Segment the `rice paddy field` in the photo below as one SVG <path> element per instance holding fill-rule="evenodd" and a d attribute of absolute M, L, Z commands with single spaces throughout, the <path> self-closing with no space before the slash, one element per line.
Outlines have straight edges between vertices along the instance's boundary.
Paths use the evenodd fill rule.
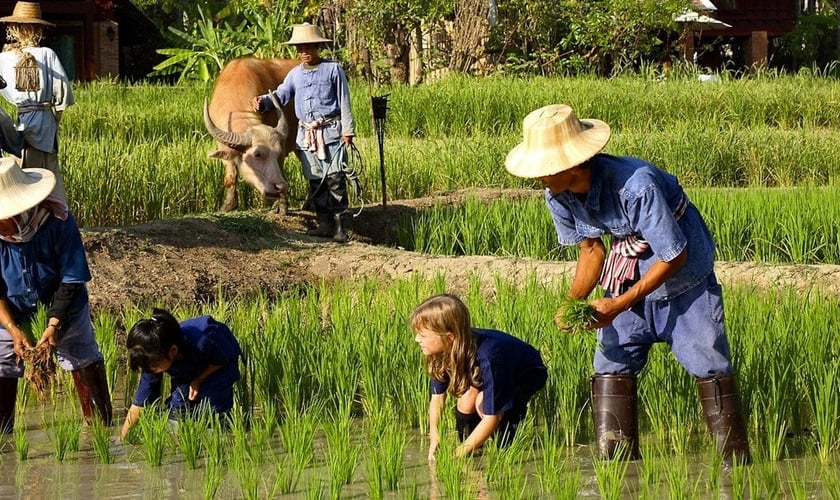
<path fill-rule="evenodd" d="M 488 444 L 478 457 L 454 460 L 454 418 L 446 413 L 444 440 L 435 465 L 426 463 L 428 384 L 406 317 L 428 295 L 451 290 L 446 274 L 431 279 L 415 276 L 388 282 L 365 279 L 330 284 L 320 283 L 199 305 L 158 301 L 181 317 L 206 313 L 230 324 L 246 352 L 231 427 L 223 430 L 211 417 L 171 425 L 165 412 L 149 409 L 124 444 L 114 439 L 119 429 L 84 425 L 68 373 L 60 371 L 50 393 L 40 400 L 30 389 L 20 391 L 16 432 L 0 441 L 0 496 L 26 498 L 716 498 L 840 498 L 840 356 L 838 298 L 815 288 L 808 291 L 745 284 L 725 288 L 726 321 L 755 463 L 725 471 L 703 424 L 695 383 L 660 344 L 640 378 L 641 461 L 595 461 L 589 390 L 594 333 L 566 335 L 552 321 L 569 282 L 546 283 L 535 276 L 513 281 L 500 274 L 489 288 L 476 278 L 461 292 L 476 326 L 505 330 L 538 347 L 549 369 L 548 385 L 531 401 L 527 421 L 507 451 Z M 718 259 L 773 264 L 838 264 L 837 197 L 840 156 L 840 82 L 813 75 L 763 75 L 708 84 L 687 77 L 664 81 L 633 77 L 585 79 L 454 78 L 415 88 L 371 89 L 354 82 L 353 95 L 359 133 L 357 143 L 367 164 L 362 179 L 369 193 L 379 193 L 377 142 L 370 125 L 369 95 L 390 93 L 385 156 L 391 199 L 414 198 L 452 189 L 535 187 L 504 172 L 503 157 L 520 139 L 521 120 L 530 110 L 555 101 L 571 104 L 581 117 L 603 118 L 614 130 L 606 152 L 644 157 L 678 176 L 716 235 Z M 78 86 L 77 103 L 62 119 L 62 161 L 73 210 L 84 227 L 119 226 L 215 211 L 222 197 L 221 167 L 205 155 L 214 147 L 201 123 L 201 105 L 210 88 L 96 83 Z M 574 260 L 574 251 L 558 248 L 540 196 L 436 206 L 398 223 L 401 247 L 422 253 Z M 116 418 L 121 422 L 138 376 L 127 370 L 122 340 L 126 326 L 149 314 L 153 304 L 136 303 L 115 311 L 93 311 L 97 336 L 106 359 Z M 293 203 L 305 194 L 295 158 L 286 162 Z M 248 186 L 241 186 L 240 204 L 257 212 L 263 208 Z"/>

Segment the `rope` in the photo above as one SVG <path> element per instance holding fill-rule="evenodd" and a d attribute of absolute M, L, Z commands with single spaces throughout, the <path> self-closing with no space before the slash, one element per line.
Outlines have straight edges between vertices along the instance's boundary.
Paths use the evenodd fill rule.
<path fill-rule="evenodd" d="M 344 142 L 337 155 L 344 157 L 339 160 L 342 172 L 345 176 L 347 182 L 352 188 L 354 195 L 360 203 L 359 211 L 351 215 L 357 218 L 363 211 L 366 201 L 364 197 L 364 191 L 361 183 L 360 178 L 364 170 L 364 163 L 360 152 L 355 144 L 348 145 Z M 321 178 L 316 190 L 315 188 L 304 201 L 302 206 L 306 206 L 313 198 L 316 193 L 319 192 L 325 181 L 327 176 Z"/>

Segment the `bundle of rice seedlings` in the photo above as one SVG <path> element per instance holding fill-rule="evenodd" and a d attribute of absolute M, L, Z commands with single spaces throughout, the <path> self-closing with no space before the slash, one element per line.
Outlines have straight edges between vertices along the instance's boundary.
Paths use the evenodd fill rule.
<path fill-rule="evenodd" d="M 587 300 L 577 299 L 567 297 L 554 317 L 555 324 L 562 330 L 568 333 L 576 335 L 584 333 L 592 328 L 588 326 L 595 321 L 595 309 Z"/>
<path fill-rule="evenodd" d="M 33 348 L 25 348 L 23 358 L 25 365 L 24 377 L 26 381 L 32 385 L 39 397 L 43 397 L 47 392 L 56 373 L 56 366 L 52 354 L 52 348 L 49 344 L 45 343 Z"/>

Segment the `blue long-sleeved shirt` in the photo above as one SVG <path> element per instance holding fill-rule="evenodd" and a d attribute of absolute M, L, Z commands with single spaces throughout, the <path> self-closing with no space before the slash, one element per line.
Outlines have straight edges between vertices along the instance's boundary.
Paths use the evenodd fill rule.
<path fill-rule="evenodd" d="M 36 311 L 39 303 L 50 305 L 56 291 L 61 283 L 86 283 L 91 277 L 80 232 L 73 216 L 70 213 L 65 221 L 50 215 L 30 241 L 23 243 L 11 243 L 0 240 L 0 292 L 10 305 L 17 322 L 31 317 Z M 87 289 L 83 288 L 75 297 L 67 312 L 67 316 L 61 319 L 68 323 L 80 313 L 88 301 Z"/>
<path fill-rule="evenodd" d="M 573 193 L 566 191 L 553 195 L 548 188 L 545 193 L 546 204 L 552 215 L 559 243 L 563 245 L 577 245 L 586 238 L 599 238 L 608 234 L 623 238 L 631 235 L 640 236 L 649 243 L 650 249 L 639 256 L 638 260 L 640 277 L 657 261 L 671 261 L 686 249 L 688 253 L 688 260 L 678 272 L 645 298 L 649 300 L 667 300 L 693 288 L 713 272 L 715 244 L 711 234 L 698 210 L 691 203 L 678 221 L 673 213 L 686 194 L 675 177 L 638 158 L 599 154 L 588 161 L 591 171 L 591 184 L 589 192 L 583 200 Z"/>
<path fill-rule="evenodd" d="M 207 399 L 212 409 L 217 412 L 224 412 L 229 410 L 232 404 L 230 397 L 233 384 L 240 378 L 238 360 L 242 352 L 238 342 L 229 327 L 209 316 L 201 316 L 183 321 L 180 325 L 187 344 L 187 349 L 180 353 L 183 357 L 173 362 L 167 372 L 171 377 L 170 387 L 175 401 L 169 404 L 182 404 L 188 395 L 179 393 L 186 387 L 211 364 L 222 367 L 202 381 L 199 393 L 199 400 Z M 163 373 L 142 372 L 133 400 L 134 405 L 143 406 L 161 397 Z"/>
<path fill-rule="evenodd" d="M 524 341 L 504 332 L 496 330 L 473 328 L 477 347 L 475 357 L 479 367 L 479 375 L 481 379 L 481 385 L 478 389 L 483 392 L 482 412 L 495 415 L 525 406 L 529 398 L 546 384 L 547 371 L 538 350 Z M 431 394 L 444 394 L 449 386 L 449 380 L 430 379 Z"/>
<path fill-rule="evenodd" d="M 314 66 L 307 66 L 302 63 L 291 70 L 283 82 L 272 93 L 277 99 L 280 105 L 284 106 L 294 99 L 295 114 L 300 122 L 296 138 L 297 147 L 304 148 L 304 124 L 327 117 L 336 119 L 322 128 L 325 143 L 329 144 L 338 141 L 343 136 L 355 136 L 355 130 L 348 83 L 344 72 L 338 63 L 326 59 Z M 266 112 L 275 108 L 267 94 L 260 97 L 260 112 Z"/>

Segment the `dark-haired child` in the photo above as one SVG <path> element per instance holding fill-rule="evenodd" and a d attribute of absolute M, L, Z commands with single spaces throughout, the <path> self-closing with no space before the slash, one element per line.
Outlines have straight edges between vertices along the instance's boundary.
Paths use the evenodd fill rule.
<path fill-rule="evenodd" d="M 188 413 L 202 405 L 207 405 L 213 412 L 225 416 L 233 406 L 233 385 L 240 377 L 238 362 L 241 349 L 234 335 L 226 325 L 208 316 L 200 316 L 179 322 L 167 311 L 155 308 L 151 318 L 139 320 L 129 331 L 126 344 L 128 351 L 130 369 L 142 371 L 139 385 L 119 435 L 123 440 L 138 421 L 144 406 L 153 402 L 161 397 L 163 374 L 168 373 L 171 378 L 171 393 L 166 403 L 172 414 Z"/>
<path fill-rule="evenodd" d="M 440 440 L 439 423 L 447 392 L 457 398 L 455 412 L 457 432 L 461 443 L 456 449 L 455 456 L 465 456 L 480 447 L 494 434 L 503 448 L 513 441 L 518 425 L 525 418 L 528 400 L 547 383 L 547 371 L 538 350 L 525 342 L 506 333 L 495 330 L 472 328 L 468 310 L 460 299 L 451 294 L 442 294 L 428 298 L 411 313 L 410 323 L 415 333 L 415 340 L 423 352 L 426 369 L 431 379 L 431 397 L 429 405 L 430 442 L 428 458 L 432 462 Z"/>

